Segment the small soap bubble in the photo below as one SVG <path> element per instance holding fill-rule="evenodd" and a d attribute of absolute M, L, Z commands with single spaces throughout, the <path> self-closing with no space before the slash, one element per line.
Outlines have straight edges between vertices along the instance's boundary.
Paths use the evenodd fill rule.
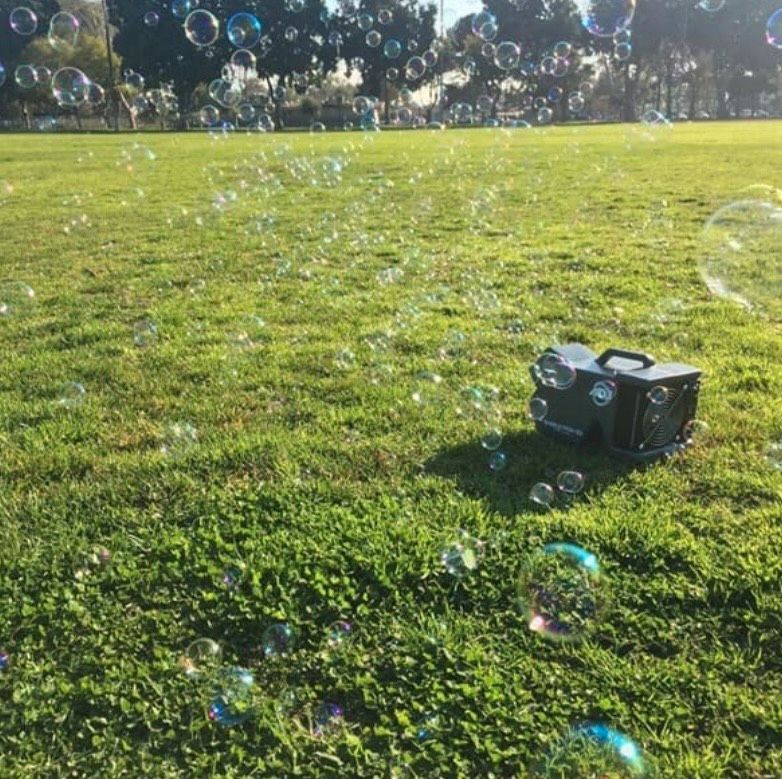
<path fill-rule="evenodd" d="M 65 408 L 71 409 L 76 408 L 82 405 L 86 396 L 86 388 L 79 382 L 69 381 L 62 384 L 58 391 L 58 404 Z"/>
<path fill-rule="evenodd" d="M 140 348 L 146 348 L 153 345 L 157 342 L 158 332 L 156 325 L 150 320 L 144 319 L 136 322 L 133 327 L 133 340 L 135 345 Z"/>
<path fill-rule="evenodd" d="M 665 404 L 669 396 L 669 391 L 666 387 L 658 385 L 651 388 L 647 394 L 647 397 L 651 404 L 661 406 Z"/>
<path fill-rule="evenodd" d="M 0 648 L 0 673 L 4 672 L 9 668 L 10 664 L 10 655 L 4 650 Z"/>
<path fill-rule="evenodd" d="M 555 498 L 555 492 L 552 486 L 546 483 L 538 482 L 531 489 L 529 495 L 530 500 L 538 505 L 549 508 L 553 503 Z"/>
<path fill-rule="evenodd" d="M 184 454 L 196 444 L 198 439 L 198 431 L 190 422 L 175 422 L 169 424 L 165 429 L 163 437 L 163 442 L 160 448 L 161 453 L 171 456 L 179 456 Z"/>
<path fill-rule="evenodd" d="M 461 530 L 457 539 L 446 545 L 440 552 L 440 559 L 447 573 L 457 578 L 461 578 L 476 570 L 483 552 L 484 542 L 470 536 L 466 531 Z"/>
<path fill-rule="evenodd" d="M 519 592 L 520 604 L 530 629 L 546 638 L 562 641 L 579 639 L 594 628 L 604 601 L 604 584 L 598 560 L 594 554 L 572 543 L 551 543 L 534 552 L 525 560 L 519 582 Z"/>
<path fill-rule="evenodd" d="M 335 703 L 331 702 L 322 702 L 315 709 L 313 713 L 312 732 L 313 736 L 320 738 L 331 736 L 337 734 L 342 729 L 344 722 L 344 711 L 342 707 Z"/>
<path fill-rule="evenodd" d="M 537 381 L 545 386 L 560 390 L 568 389 L 575 383 L 577 376 L 576 368 L 565 358 L 551 352 L 546 352 L 535 363 L 532 370 Z"/>
<path fill-rule="evenodd" d="M 647 776 L 647 767 L 640 747 L 629 737 L 601 723 L 588 723 L 573 727 L 565 737 L 551 748 L 545 757 L 538 773 L 545 779 L 563 779 L 573 777 L 593 777 L 616 779 Z"/>
<path fill-rule="evenodd" d="M 222 650 L 219 644 L 210 638 L 200 638 L 189 644 L 180 660 L 180 665 L 187 675 L 194 678 L 214 673 L 219 666 L 222 658 Z"/>
<path fill-rule="evenodd" d="M 584 474 L 578 471 L 572 470 L 564 470 L 558 474 L 556 482 L 559 490 L 564 493 L 569 494 L 576 494 L 582 491 L 585 485 L 586 480 Z"/>
<path fill-rule="evenodd" d="M 491 471 L 496 472 L 503 471 L 507 465 L 508 459 L 506 453 L 501 451 L 496 451 L 491 453 L 488 463 Z"/>
<path fill-rule="evenodd" d="M 417 741 L 422 742 L 430 740 L 435 737 L 440 725 L 440 719 L 437 713 L 429 711 L 424 713 L 417 721 L 415 735 Z"/>
<path fill-rule="evenodd" d="M 5 317 L 16 316 L 30 311 L 35 298 L 35 292 L 30 286 L 21 282 L 11 282 L 3 285 L 0 289 L 0 316 Z M 0 196 L 3 192 L 0 188 Z"/>
<path fill-rule="evenodd" d="M 548 410 L 548 404 L 545 399 L 538 397 L 534 397 L 529 401 L 528 412 L 530 418 L 535 421 L 541 421 L 547 416 Z"/>
<path fill-rule="evenodd" d="M 329 649 L 335 650 L 345 645 L 352 638 L 353 630 L 351 623 L 343 620 L 338 620 L 331 624 L 327 630 L 326 641 Z"/>
<path fill-rule="evenodd" d="M 231 726 L 243 723 L 252 716 L 254 711 L 254 678 L 252 673 L 247 669 L 239 667 L 232 667 L 220 670 L 215 680 L 213 697 L 209 707 L 208 714 L 210 720 L 222 726 Z"/>
<path fill-rule="evenodd" d="M 292 651 L 296 643 L 296 633 L 292 626 L 287 623 L 277 623 L 267 627 L 262 636 L 261 643 L 261 648 L 264 656 L 268 658 L 286 655 Z"/>
<path fill-rule="evenodd" d="M 501 447 L 503 439 L 503 435 L 500 429 L 496 428 L 490 428 L 481 436 L 481 444 L 484 449 L 493 452 Z"/>

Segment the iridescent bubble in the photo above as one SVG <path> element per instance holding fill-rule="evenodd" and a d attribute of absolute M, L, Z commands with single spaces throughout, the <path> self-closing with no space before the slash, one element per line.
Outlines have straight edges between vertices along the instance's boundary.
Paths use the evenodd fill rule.
<path fill-rule="evenodd" d="M 37 85 L 37 74 L 34 66 L 27 64 L 20 64 L 15 70 L 14 75 L 14 79 L 17 85 L 22 89 L 31 89 Z"/>
<path fill-rule="evenodd" d="M 374 30 L 370 30 L 365 37 L 365 41 L 367 45 L 372 48 L 377 48 L 380 44 L 382 40 L 382 37 L 379 31 Z"/>
<path fill-rule="evenodd" d="M 36 79 L 38 84 L 44 85 L 48 83 L 51 79 L 52 74 L 48 67 L 44 66 L 36 66 Z"/>
<path fill-rule="evenodd" d="M 80 383 L 72 381 L 64 382 L 59 388 L 57 404 L 62 407 L 70 409 L 76 408 L 82 405 L 86 397 L 86 388 Z"/>
<path fill-rule="evenodd" d="M 285 3 L 286 9 L 292 13 L 299 13 L 303 11 L 306 7 L 306 0 L 286 0 Z"/>
<path fill-rule="evenodd" d="M 215 679 L 213 697 L 208 710 L 209 720 L 226 727 L 240 724 L 248 719 L 253 715 L 255 706 L 255 689 L 253 673 L 247 669 L 239 667 L 230 667 L 218 672 Z"/>
<path fill-rule="evenodd" d="M 698 7 L 703 10 L 710 13 L 715 13 L 721 10 L 726 4 L 726 0 L 700 0 Z"/>
<path fill-rule="evenodd" d="M 402 50 L 402 46 L 400 42 L 394 39 L 388 39 L 383 47 L 384 55 L 388 59 L 395 59 L 401 55 Z"/>
<path fill-rule="evenodd" d="M 240 581 L 242 576 L 242 569 L 237 566 L 231 566 L 224 571 L 222 577 L 222 583 L 229 588 L 236 588 Z"/>
<path fill-rule="evenodd" d="M 627 779 L 645 776 L 647 772 L 645 763 L 640 747 L 627 736 L 600 723 L 588 723 L 572 728 L 562 740 L 553 746 L 545 758 L 538 773 L 546 779 L 561 779 L 573 777 L 597 777 L 608 779 Z"/>
<path fill-rule="evenodd" d="M 352 637 L 353 631 L 351 623 L 343 620 L 338 620 L 331 624 L 327 630 L 326 639 L 327 646 L 333 650 L 338 649 L 348 643 Z"/>
<path fill-rule="evenodd" d="M 86 75 L 79 69 L 71 67 L 65 67 L 56 71 L 52 77 L 52 92 L 55 99 L 60 106 L 67 107 L 77 107 L 88 100 L 90 83 Z"/>
<path fill-rule="evenodd" d="M 425 712 L 419 719 L 416 724 L 416 740 L 420 742 L 431 740 L 436 734 L 440 726 L 440 719 L 436 712 Z"/>
<path fill-rule="evenodd" d="M 135 345 L 140 348 L 146 348 L 155 344 L 158 338 L 158 331 L 156 325 L 150 319 L 143 319 L 135 323 L 133 327 L 133 340 Z"/>
<path fill-rule="evenodd" d="M 236 69 L 243 71 L 256 71 L 257 60 L 254 53 L 247 49 L 238 49 L 231 55 L 230 64 Z"/>
<path fill-rule="evenodd" d="M 38 23 L 38 19 L 35 13 L 30 9 L 26 7 L 16 7 L 9 13 L 9 23 L 12 30 L 16 33 L 23 36 L 30 36 L 34 34 L 37 28 Z"/>
<path fill-rule="evenodd" d="M 58 50 L 66 50 L 75 46 L 78 39 L 80 28 L 80 24 L 77 18 L 73 14 L 63 11 L 55 14 L 51 19 L 48 34 L 48 40 L 51 46 Z"/>
<path fill-rule="evenodd" d="M 518 65 L 521 53 L 518 45 L 511 41 L 503 41 L 497 45 L 494 54 L 494 61 L 497 67 L 503 70 L 510 70 L 514 68 Z"/>
<path fill-rule="evenodd" d="M 723 207 L 710 217 L 702 233 L 698 264 L 699 270 L 710 291 L 717 296 L 737 302 L 746 307 L 756 309 L 776 320 L 782 319 L 782 262 L 779 251 L 782 239 L 782 206 L 763 200 L 740 200 Z"/>
<path fill-rule="evenodd" d="M 560 491 L 569 494 L 576 494 L 581 492 L 585 485 L 586 479 L 583 473 L 573 470 L 564 470 L 558 474 L 556 481 L 557 487 Z"/>
<path fill-rule="evenodd" d="M 0 648 L 0 673 L 4 672 L 9 668 L 10 664 L 10 655 L 4 650 Z"/>
<path fill-rule="evenodd" d="M 531 489 L 529 495 L 530 500 L 536 504 L 548 508 L 553 504 L 555 497 L 555 492 L 552 486 L 546 483 L 538 482 Z"/>
<path fill-rule="evenodd" d="M 185 673 L 191 677 L 208 676 L 213 674 L 219 667 L 222 659 L 222 650 L 219 644 L 210 638 L 199 638 L 188 645 L 180 659 L 179 663 Z"/>
<path fill-rule="evenodd" d="M 6 81 L 7 77 L 7 72 L 4 64 L 0 61 L 0 86 L 1 88 Z"/>
<path fill-rule="evenodd" d="M 124 81 L 126 85 L 137 92 L 141 92 L 144 88 L 145 84 L 145 80 L 142 74 L 132 70 L 127 70 L 124 74 Z"/>
<path fill-rule="evenodd" d="M 551 352 L 546 352 L 534 364 L 532 371 L 537 381 L 543 385 L 558 390 L 567 390 L 576 382 L 577 372 L 574 366 L 566 358 Z"/>
<path fill-rule="evenodd" d="M 481 446 L 488 451 L 495 451 L 502 445 L 503 437 L 502 431 L 498 428 L 490 428 L 481 437 Z"/>
<path fill-rule="evenodd" d="M 378 12 L 377 18 L 379 23 L 382 25 L 386 25 L 390 24 L 393 19 L 393 12 L 388 8 L 381 8 Z"/>
<path fill-rule="evenodd" d="M 484 40 L 490 40 L 493 35 L 485 36 L 493 30 L 496 36 L 497 24 L 497 19 L 490 11 L 484 9 L 472 16 L 471 23 L 471 29 L 473 34 Z"/>
<path fill-rule="evenodd" d="M 163 442 L 160 448 L 161 453 L 172 457 L 181 456 L 185 454 L 194 447 L 198 440 L 198 431 L 190 422 L 175 422 L 167 425 L 164 432 L 163 438 Z"/>
<path fill-rule="evenodd" d="M 766 27 L 766 40 L 771 46 L 777 49 L 782 49 L 782 7 L 769 17 Z"/>
<path fill-rule="evenodd" d="M 628 29 L 621 29 L 614 33 L 612 37 L 613 41 L 615 45 L 621 44 L 632 43 L 632 33 L 631 29 L 627 28 Z"/>
<path fill-rule="evenodd" d="M 174 17 L 184 20 L 187 16 L 198 4 L 198 0 L 172 0 L 171 6 L 171 10 Z"/>
<path fill-rule="evenodd" d="M 262 22 L 254 15 L 247 12 L 239 12 L 230 17 L 226 26 L 226 32 L 229 42 L 237 48 L 252 49 L 260 42 L 262 31 Z"/>
<path fill-rule="evenodd" d="M 665 116 L 660 112 L 654 109 L 649 109 L 642 114 L 640 122 L 647 127 L 652 129 L 661 128 L 668 128 L 672 125 Z"/>
<path fill-rule="evenodd" d="M 462 578 L 477 569 L 483 552 L 484 542 L 470 536 L 466 531 L 461 530 L 457 539 L 444 546 L 440 553 L 440 560 L 447 573 L 458 578 Z"/>
<path fill-rule="evenodd" d="M 35 298 L 35 292 L 29 285 L 16 281 L 3 284 L 0 288 L 0 316 L 5 317 L 22 315 L 30 311 Z M 4 194 L 4 187 L 0 186 L 0 191 L 0 195 Z M 0 181 L 0 185 L 4 183 Z"/>
<path fill-rule="evenodd" d="M 546 125 L 550 123 L 553 119 L 553 113 L 552 109 L 546 106 L 539 109 L 537 113 L 537 123 L 540 125 Z"/>
<path fill-rule="evenodd" d="M 426 65 L 422 57 L 414 56 L 409 58 L 405 66 L 405 78 L 411 82 L 416 81 L 423 77 L 426 71 Z"/>
<path fill-rule="evenodd" d="M 572 543 L 551 543 L 532 553 L 524 562 L 519 582 L 519 594 L 520 604 L 530 629 L 544 637 L 554 640 L 577 640 L 592 630 L 597 622 L 605 599 L 603 579 L 597 557 L 592 553 Z"/>
<path fill-rule="evenodd" d="M 361 31 L 368 32 L 372 27 L 374 23 L 374 20 L 371 14 L 364 12 L 358 14 L 356 21 L 357 25 Z"/>
<path fill-rule="evenodd" d="M 548 404 L 545 399 L 538 397 L 534 397 L 529 401 L 528 411 L 530 418 L 535 421 L 541 421 L 548 415 Z"/>
<path fill-rule="evenodd" d="M 216 16 L 207 10 L 197 9 L 189 14 L 185 20 L 184 24 L 184 28 L 186 36 L 190 42 L 199 47 L 205 47 L 214 43 L 217 39 L 219 35 L 219 21 Z"/>
<path fill-rule="evenodd" d="M 498 472 L 504 469 L 507 465 L 508 458 L 505 452 L 499 451 L 491 452 L 488 463 L 490 469 L 494 472 Z"/>
<path fill-rule="evenodd" d="M 160 21 L 160 17 L 158 13 L 154 11 L 148 11 L 144 16 L 143 20 L 146 27 L 150 28 L 154 28 L 158 26 Z"/>
<path fill-rule="evenodd" d="M 331 46 L 338 47 L 342 46 L 344 42 L 342 34 L 338 31 L 335 30 L 330 32 L 328 37 L 328 41 Z"/>
<path fill-rule="evenodd" d="M 629 43 L 620 43 L 615 46 L 614 51 L 614 57 L 619 61 L 625 61 L 629 59 L 632 55 L 632 45 Z"/>
<path fill-rule="evenodd" d="M 432 49 L 428 49 L 422 53 L 422 58 L 427 69 L 428 68 L 434 68 L 437 63 L 438 58 L 437 52 Z"/>
<path fill-rule="evenodd" d="M 569 57 L 572 52 L 572 44 L 566 41 L 559 41 L 554 45 L 553 49 L 553 53 L 554 57 L 559 58 L 565 58 Z"/>
<path fill-rule="evenodd" d="M 578 4 L 581 11 L 583 26 L 593 35 L 597 37 L 611 37 L 618 31 L 630 27 L 634 16 L 636 4 L 635 0 L 579 0 Z"/>
<path fill-rule="evenodd" d="M 296 634 L 292 626 L 287 623 L 277 623 L 267 627 L 262 636 L 261 643 L 261 648 L 263 653 L 266 658 L 281 656 L 289 654 L 295 646 L 296 642 Z"/>
<path fill-rule="evenodd" d="M 583 111 L 586 103 L 585 98 L 582 92 L 577 91 L 571 93 L 568 97 L 568 108 L 571 113 L 577 114 Z"/>
<path fill-rule="evenodd" d="M 285 29 L 284 34 L 285 40 L 289 42 L 294 42 L 298 39 L 299 33 L 298 29 L 293 26 L 289 26 Z"/>
<path fill-rule="evenodd" d="M 217 124 L 220 120 L 220 111 L 216 106 L 208 105 L 200 109 L 199 114 L 199 120 L 202 125 L 209 127 Z"/>
<path fill-rule="evenodd" d="M 344 722 L 344 711 L 342 707 L 335 703 L 331 702 L 323 702 L 316 707 L 313 713 L 312 733 L 315 737 L 322 738 L 337 734 L 342 729 Z"/>
<path fill-rule="evenodd" d="M 563 88 L 557 85 L 550 88 L 547 94 L 547 99 L 550 103 L 555 104 L 559 103 L 564 95 L 564 91 Z"/>

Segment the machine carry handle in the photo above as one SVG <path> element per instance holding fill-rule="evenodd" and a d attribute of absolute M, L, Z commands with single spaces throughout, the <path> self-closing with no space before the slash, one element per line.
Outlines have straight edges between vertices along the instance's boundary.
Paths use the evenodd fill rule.
<path fill-rule="evenodd" d="M 654 366 L 655 362 L 654 358 L 649 355 L 644 353 L 635 352 L 613 347 L 606 350 L 596 361 L 600 366 L 604 366 L 614 357 L 618 357 L 640 363 L 642 368 L 648 368 Z"/>

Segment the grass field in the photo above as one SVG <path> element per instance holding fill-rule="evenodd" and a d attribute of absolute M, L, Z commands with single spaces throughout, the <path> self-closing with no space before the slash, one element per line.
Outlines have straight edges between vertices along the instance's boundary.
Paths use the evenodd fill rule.
<path fill-rule="evenodd" d="M 33 287 L 36 298 L 0 320 L 0 644 L 10 659 L 0 678 L 0 777 L 519 777 L 546 774 L 545 757 L 574 722 L 602 721 L 634 738 L 658 777 L 782 777 L 782 475 L 765 458 L 769 444 L 782 438 L 782 340 L 779 326 L 709 295 L 696 268 L 702 222 L 748 185 L 780 183 L 779 123 L 684 125 L 650 138 L 628 127 L 264 136 L 0 136 L 0 276 Z M 700 415 L 708 426 L 685 455 L 639 470 L 538 438 L 525 412 L 533 387 L 526 368 L 546 346 L 570 341 L 637 349 L 704 368 Z M 597 554 L 607 577 L 607 605 L 593 632 L 581 643 L 553 644 L 529 630 L 517 606 L 517 579 L 529 551 L 559 539 L 577 543 Z M 256 675 L 256 715 L 235 728 L 209 722 L 205 686 L 184 675 L 177 661 L 188 643 L 204 635 L 221 643 L 225 663 L 250 667 Z M 574 466 L 588 476 L 585 493 L 542 512 L 528 500 L 530 487 Z M 439 553 L 462 529 L 486 543 L 478 568 L 459 580 L 444 570 Z M 289 656 L 260 658 L 263 629 L 278 621 L 294 625 L 299 641 Z M 309 732 L 313 708 L 323 700 L 344 708 L 344 726 L 318 738 Z M 463 413 L 465 387 L 496 388 L 490 421 Z M 501 427 L 507 468 L 494 472 L 479 441 L 488 424 Z M 353 639 L 337 652 L 325 649 L 326 628 L 340 618 L 353 623 Z M 153 320 L 158 333 L 135 332 L 148 346 L 134 344 L 134 322 Z M 66 383 L 80 383 L 86 392 L 62 402 Z"/>

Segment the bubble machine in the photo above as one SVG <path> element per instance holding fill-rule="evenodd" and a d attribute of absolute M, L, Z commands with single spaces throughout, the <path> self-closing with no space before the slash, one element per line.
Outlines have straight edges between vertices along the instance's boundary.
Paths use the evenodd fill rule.
<path fill-rule="evenodd" d="M 537 389 L 530 403 L 530 413 L 539 432 L 571 444 L 602 443 L 613 455 L 639 462 L 650 461 L 679 451 L 692 443 L 696 410 L 701 381 L 701 371 L 691 366 L 677 363 L 657 364 L 650 355 L 611 347 L 599 356 L 582 344 L 574 343 L 547 349 L 529 369 Z"/>

